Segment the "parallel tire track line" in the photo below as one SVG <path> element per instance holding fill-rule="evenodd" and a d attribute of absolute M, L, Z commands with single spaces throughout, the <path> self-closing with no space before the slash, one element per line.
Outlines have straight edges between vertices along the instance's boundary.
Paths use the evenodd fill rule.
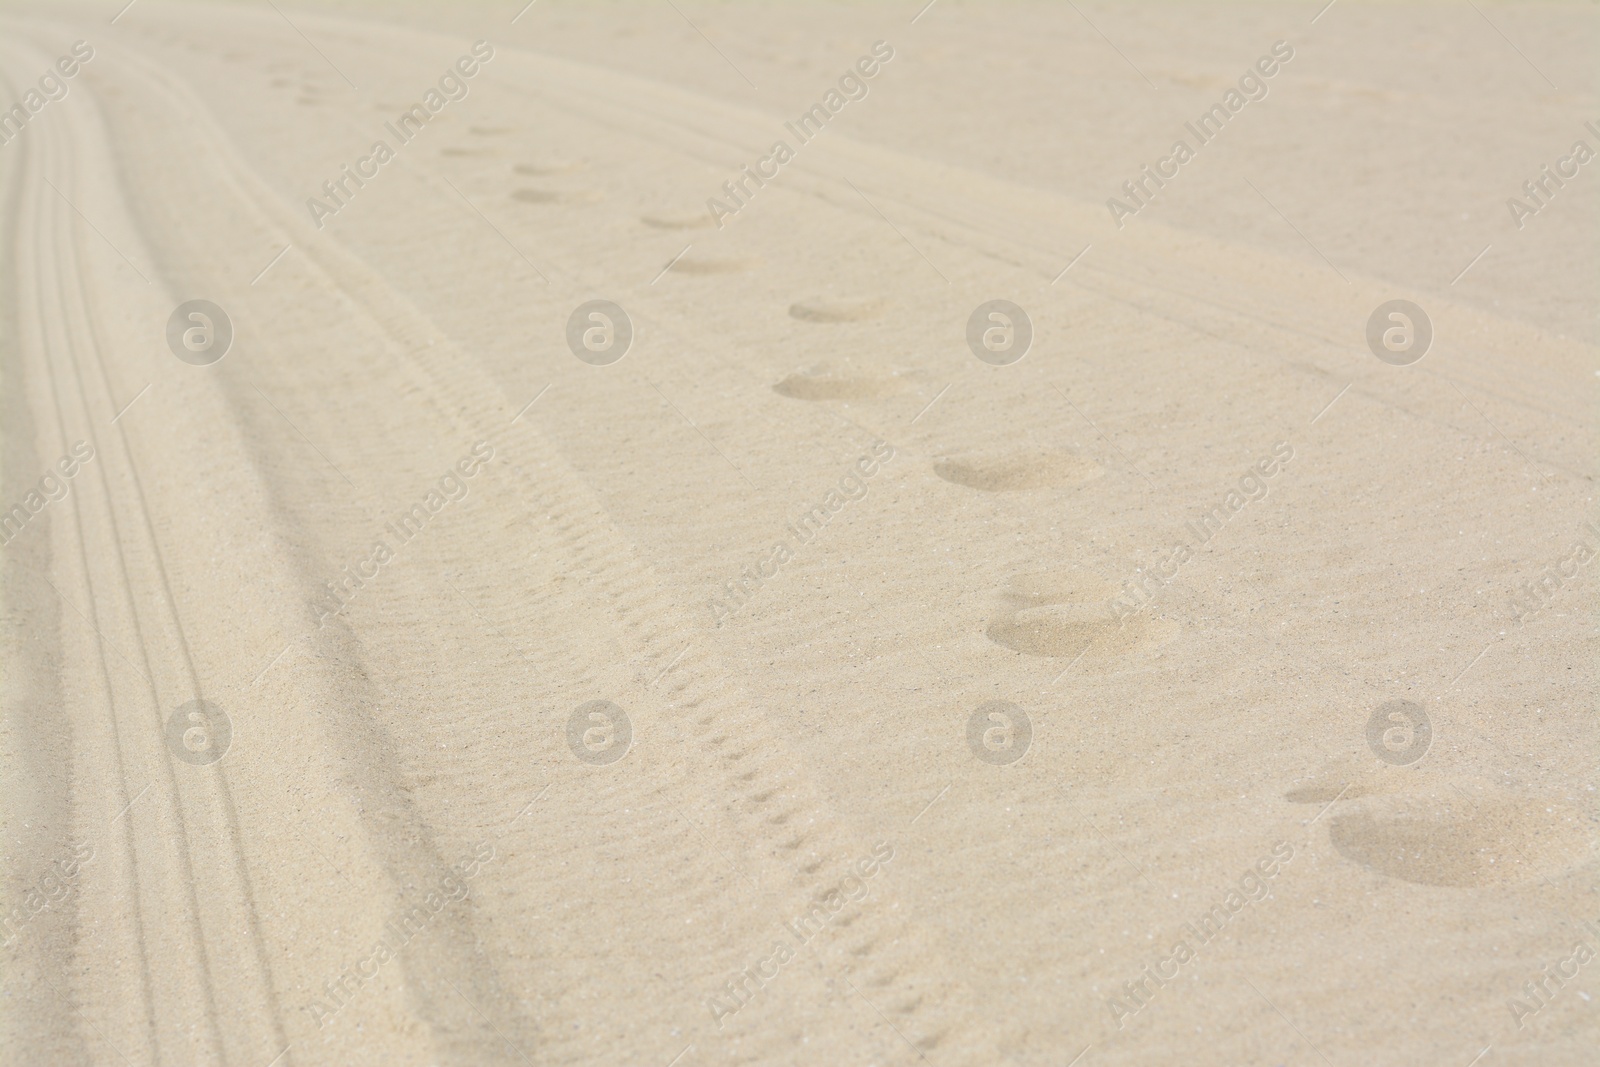
<path fill-rule="evenodd" d="M 229 989 L 230 1016 L 264 1012 L 279 1048 L 287 1044 L 259 930 L 255 896 L 241 846 L 238 816 L 223 764 L 196 769 L 214 780 L 215 794 L 206 798 L 203 785 L 182 783 L 162 742 L 166 712 L 203 693 L 172 590 L 125 425 L 118 425 L 115 455 L 103 448 L 83 363 L 92 357 L 106 398 L 112 396 L 105 354 L 84 267 L 81 230 L 68 204 L 55 197 L 35 206 L 36 275 L 54 280 L 53 306 L 63 326 L 58 348 L 70 369 L 85 432 L 97 455 L 94 472 L 114 548 L 112 582 L 144 665 L 147 726 L 128 733 L 117 715 L 116 742 L 120 759 L 128 745 L 150 752 L 163 767 L 160 794 L 179 832 L 170 845 L 177 855 L 186 897 L 180 921 L 187 932 L 204 1008 L 202 1060 L 219 1063 L 254 1060 L 257 1053 L 223 1030 L 215 967 L 207 937 L 195 859 L 194 804 L 215 803 L 231 849 L 233 885 L 218 885 L 215 876 L 204 879 L 208 904 L 233 893 L 244 898 L 225 910 L 247 917 L 257 983 L 253 996 L 235 985 Z M 143 584 L 159 587 L 169 626 L 189 679 L 179 698 L 163 701 L 150 627 L 142 617 L 130 552 L 142 549 L 152 573 Z M 84 199 L 76 189 L 81 175 L 73 138 L 79 131 L 63 114 L 61 124 L 38 131 L 59 184 L 65 184 L 74 203 Z M 66 421 L 60 398 L 71 391 L 61 388 L 45 324 L 51 321 L 45 293 L 39 294 L 42 347 L 63 432 Z M 135 853 L 162 839 L 151 823 L 153 816 L 134 809 L 126 815 L 125 835 Z M 160 1027 L 180 1025 L 180 1018 L 163 1018 L 149 984 L 147 947 L 142 948 L 154 1062 L 161 1062 Z M 79 545 L 97 638 L 103 644 L 100 608 L 107 591 L 97 592 L 80 517 Z M 115 461 L 133 485 L 132 501 L 114 485 L 108 467 Z M 141 897 L 132 912 L 146 946 L 146 901 Z M 125 774 L 119 788 L 125 800 L 130 785 Z M 144 545 L 131 539 L 142 526 Z M 161 902 L 163 913 L 173 907 L 171 900 Z M 114 692 L 106 670 L 107 696 Z M 69 273 L 76 282 L 75 293 L 69 289 Z M 131 517 L 134 530 L 123 531 Z"/>
<path fill-rule="evenodd" d="M 268 191 L 236 154 L 229 139 L 190 90 L 159 68 L 148 73 L 187 104 L 173 112 L 189 111 L 215 134 L 200 139 L 224 164 L 240 199 L 272 222 L 282 240 L 292 242 L 402 350 L 413 354 L 405 370 L 418 376 L 422 401 L 463 439 L 511 439 L 524 460 L 512 462 L 527 511 L 559 536 L 571 558 L 592 574 L 612 613 L 635 641 L 633 661 L 666 664 L 683 649 L 679 635 L 690 629 L 664 586 L 633 553 L 589 488 L 536 431 L 519 423 L 506 432 L 483 430 L 504 423 L 501 413 L 515 407 L 449 342 L 432 323 L 371 268 L 318 232 Z M 724 782 L 727 812 L 744 822 L 753 861 L 764 863 L 786 899 L 778 911 L 803 910 L 803 902 L 837 876 L 837 868 L 870 850 L 821 799 L 823 792 L 806 776 L 760 712 L 713 679 L 730 677 L 709 652 L 690 652 L 675 669 L 676 710 L 662 715 L 690 737 Z M 948 967 L 928 964 L 938 954 L 933 937 L 906 917 L 911 908 L 893 906 L 890 886 L 878 907 L 843 931 L 839 954 L 858 961 L 845 969 L 897 1018 L 896 1029 L 912 1033 L 919 1053 L 937 1046 L 967 1062 L 988 1063 L 998 1038 L 982 1036 L 990 1027 Z"/>

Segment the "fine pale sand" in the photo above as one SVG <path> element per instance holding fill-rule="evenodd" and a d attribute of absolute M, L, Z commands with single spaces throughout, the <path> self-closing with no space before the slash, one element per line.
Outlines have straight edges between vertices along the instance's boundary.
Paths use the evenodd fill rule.
<path fill-rule="evenodd" d="M 1599 21 L 1593 4 L 1289 4 L 797 3 L 182 4 L 101 0 L 0 12 L 0 677 L 0 1063 L 144 1065 L 788 1064 L 1581 1065 L 1600 1049 L 1595 448 Z"/>

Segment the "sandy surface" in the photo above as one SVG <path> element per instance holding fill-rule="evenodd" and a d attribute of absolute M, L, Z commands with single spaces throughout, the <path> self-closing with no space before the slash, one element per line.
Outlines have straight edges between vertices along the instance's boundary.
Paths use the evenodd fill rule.
<path fill-rule="evenodd" d="M 892 1064 L 1592 1065 L 1600 1039 L 1595 460 L 1600 117 L 1593 4 L 1310 4 L 757 3 L 181 4 L 120 2 L 0 11 L 0 195 L 0 908 L 0 1063 L 21 1065 Z"/>

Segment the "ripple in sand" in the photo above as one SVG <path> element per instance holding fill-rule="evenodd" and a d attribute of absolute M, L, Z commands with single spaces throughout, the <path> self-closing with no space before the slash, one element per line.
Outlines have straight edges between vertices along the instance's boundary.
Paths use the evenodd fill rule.
<path fill-rule="evenodd" d="M 788 310 L 789 316 L 802 321 L 817 323 L 841 323 L 868 320 L 881 315 L 888 305 L 884 300 L 863 300 L 859 301 L 816 301 L 793 303 Z"/>
<path fill-rule="evenodd" d="M 1083 484 L 1100 476 L 1105 470 L 1100 464 L 1067 451 L 1034 450 L 984 456 L 952 457 L 934 463 L 934 473 L 943 480 L 970 488 L 991 492 L 1053 488 Z"/>
<path fill-rule="evenodd" d="M 445 147 L 440 150 L 440 155 L 448 157 L 488 157 L 498 154 L 494 149 L 486 148 Z"/>
<path fill-rule="evenodd" d="M 1515 799 L 1471 801 L 1465 796 L 1389 798 L 1378 811 L 1366 809 L 1335 817 L 1329 824 L 1330 839 L 1341 855 L 1377 873 L 1421 885 L 1461 888 L 1505 886 L 1547 877 L 1591 861 L 1595 855 L 1591 829 L 1580 812 L 1562 805 Z"/>
<path fill-rule="evenodd" d="M 475 126 L 471 126 L 468 131 L 472 136 L 491 137 L 505 136 L 516 132 L 512 127 Z"/>
<path fill-rule="evenodd" d="M 529 189 L 518 189 L 511 193 L 512 199 L 527 203 L 550 204 L 567 204 L 596 203 L 604 199 L 604 193 L 590 189 L 565 191 Z"/>

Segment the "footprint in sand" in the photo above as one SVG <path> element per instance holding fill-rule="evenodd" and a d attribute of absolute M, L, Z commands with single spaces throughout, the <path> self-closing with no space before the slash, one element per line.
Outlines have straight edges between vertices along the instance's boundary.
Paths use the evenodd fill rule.
<path fill-rule="evenodd" d="M 1154 649 L 1171 640 L 1180 631 L 1178 624 L 1147 612 L 1127 618 L 1120 624 L 1113 618 L 1107 604 L 1117 590 L 1110 583 L 1078 575 L 1043 574 L 1018 578 L 1000 595 L 1001 607 L 985 633 L 993 643 L 1023 654 L 1080 662 L 1079 666 L 1090 670 L 1107 668 L 1128 657 Z"/>
<path fill-rule="evenodd" d="M 1326 805 L 1338 799 L 1347 809 L 1328 819 L 1329 841 L 1343 857 L 1379 874 L 1420 885 L 1456 888 L 1503 887 L 1555 876 L 1595 859 L 1595 819 L 1574 806 L 1456 784 L 1439 774 L 1378 766 L 1375 761 L 1349 760 L 1316 776 L 1313 784 L 1291 790 L 1285 797 L 1293 802 Z"/>
<path fill-rule="evenodd" d="M 1037 449 L 989 454 L 978 454 L 948 457 L 934 463 L 934 473 L 947 482 L 988 492 L 995 492 L 1065 487 L 1083 484 L 1100 476 L 1105 470 L 1100 464 L 1064 450 Z"/>
<path fill-rule="evenodd" d="M 825 364 L 813 366 L 787 376 L 772 387 L 780 395 L 796 399 L 815 401 L 882 399 L 900 394 L 909 387 L 909 373 L 896 371 L 873 371 L 846 366 Z"/>
<path fill-rule="evenodd" d="M 841 323 L 863 321 L 879 317 L 888 306 L 886 301 L 874 299 L 851 301 L 839 301 L 819 300 L 793 303 L 788 310 L 789 316 L 801 321 L 817 323 Z"/>
<path fill-rule="evenodd" d="M 604 200 L 604 194 L 598 190 L 589 189 L 577 190 L 545 190 L 525 188 L 512 191 L 511 198 L 524 203 L 549 204 L 579 204 L 596 203 Z"/>
<path fill-rule="evenodd" d="M 642 223 L 653 228 L 676 231 L 711 228 L 715 222 L 709 213 L 680 216 L 645 215 L 639 218 Z"/>
<path fill-rule="evenodd" d="M 712 275 L 748 272 L 760 266 L 761 262 L 758 258 L 720 258 L 693 256 L 683 256 L 674 263 L 669 272 L 690 275 Z"/>
<path fill-rule="evenodd" d="M 1292 803 L 1326 805 L 1338 800 L 1346 800 L 1393 791 L 1383 788 L 1381 780 L 1366 780 L 1369 768 L 1358 767 L 1355 759 L 1342 760 L 1314 778 L 1310 784 L 1296 786 L 1285 793 L 1285 799 Z"/>
<path fill-rule="evenodd" d="M 1377 811 L 1359 810 L 1331 819 L 1329 837 L 1341 855 L 1379 873 L 1418 884 L 1454 887 L 1505 886 L 1552 876 L 1594 858 L 1593 826 L 1578 810 L 1563 805 L 1518 798 L 1476 799 L 1449 790 L 1442 795 L 1396 797 Z"/>
<path fill-rule="evenodd" d="M 517 164 L 513 166 L 513 171 L 519 175 L 532 176 L 546 176 L 576 172 L 585 168 L 586 163 L 580 160 L 555 160 L 537 164 Z"/>

